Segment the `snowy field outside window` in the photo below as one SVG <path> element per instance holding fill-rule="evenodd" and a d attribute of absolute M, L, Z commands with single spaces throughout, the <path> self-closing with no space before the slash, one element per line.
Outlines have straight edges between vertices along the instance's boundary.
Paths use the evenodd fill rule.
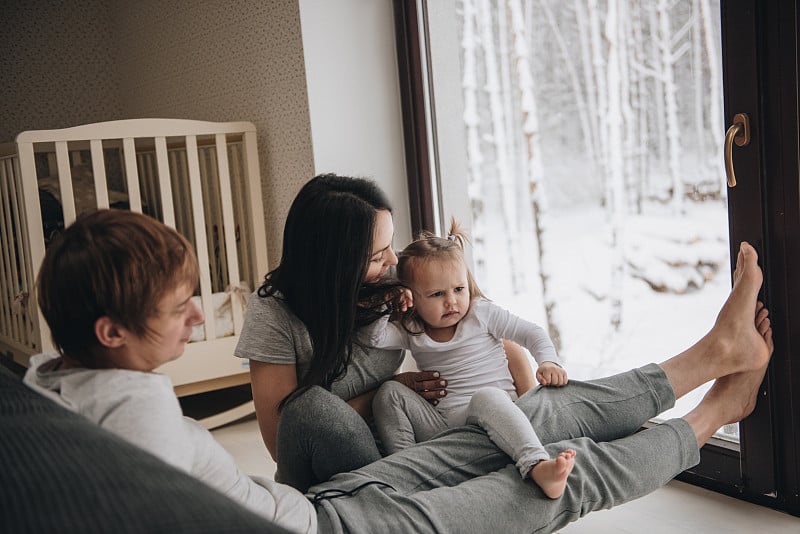
<path fill-rule="evenodd" d="M 474 272 L 484 292 L 496 302 L 548 329 L 573 380 L 603 376 L 677 354 L 708 331 L 731 286 L 726 195 L 722 154 L 723 127 L 718 0 L 459 0 L 457 4 L 468 175 L 465 179 L 471 205 Z M 697 401 L 696 395 L 663 416 L 680 415 Z M 729 439 L 738 439 L 738 426 L 732 424 L 722 430 Z"/>

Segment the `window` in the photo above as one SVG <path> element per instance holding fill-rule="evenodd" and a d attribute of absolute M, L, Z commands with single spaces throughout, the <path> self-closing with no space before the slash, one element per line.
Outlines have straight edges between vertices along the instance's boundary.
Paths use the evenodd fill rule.
<path fill-rule="evenodd" d="M 708 330 L 730 286 L 730 243 L 748 240 L 761 251 L 767 277 L 766 294 L 774 316 L 791 310 L 787 298 L 794 282 L 786 276 L 788 265 L 798 260 L 798 249 L 788 249 L 798 236 L 797 221 L 771 220 L 771 213 L 797 214 L 797 184 L 769 182 L 770 173 L 797 178 L 797 104 L 775 86 L 774 115 L 758 114 L 757 99 L 727 113 L 744 92 L 732 78 L 756 80 L 758 76 L 793 75 L 794 43 L 776 59 L 763 51 L 787 45 L 756 31 L 755 24 L 782 24 L 782 39 L 795 39 L 796 12 L 793 4 L 723 7 L 710 0 L 677 2 L 469 0 L 395 2 L 405 110 L 410 189 L 417 192 L 415 227 L 439 230 L 451 214 L 472 225 L 474 271 L 488 296 L 525 317 L 548 327 L 574 379 L 601 376 L 679 352 Z M 784 508 L 797 507 L 797 440 L 791 415 L 791 379 L 774 380 L 774 369 L 757 413 L 742 425 L 742 442 L 739 446 L 739 424 L 723 427 L 717 447 L 706 447 L 695 477 L 716 488 Z M 792 121 L 781 121 L 787 150 L 781 171 L 760 155 L 757 142 L 733 158 L 744 185 L 728 190 L 721 158 L 728 113 L 749 112 L 756 130 L 766 132 L 788 107 Z M 772 366 L 790 367 L 789 339 L 778 344 Z M 723 115 L 722 61 L 726 61 L 725 111 Z M 769 90 L 772 85 L 749 82 L 753 92 Z M 776 330 L 791 325 L 788 316 L 779 318 Z M 788 399 L 790 409 L 776 407 L 778 398 Z M 770 71 L 757 62 L 763 58 L 774 68 Z M 795 460 L 781 465 L 779 456 Z M 719 42 L 728 46 L 726 60 Z"/>

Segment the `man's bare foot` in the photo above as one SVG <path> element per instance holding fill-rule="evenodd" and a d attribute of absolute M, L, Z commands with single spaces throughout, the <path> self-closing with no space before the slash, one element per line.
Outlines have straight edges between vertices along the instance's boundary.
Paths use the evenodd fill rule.
<path fill-rule="evenodd" d="M 734 373 L 757 370 L 766 366 L 773 349 L 772 337 L 767 309 L 757 299 L 763 278 L 755 249 L 744 241 L 740 248 L 733 277 L 734 281 L 732 291 L 722 308 L 712 329 L 697 343 L 679 355 L 661 364 L 669 379 L 677 398 L 710 380 Z"/>
<path fill-rule="evenodd" d="M 763 282 L 763 274 L 757 263 L 758 257 L 754 248 L 746 242 L 741 242 L 736 265 L 733 275 L 733 288 L 726 302 L 721 309 L 711 333 L 716 334 L 733 346 L 733 350 L 725 351 L 729 361 L 724 363 L 732 366 L 727 373 L 723 373 L 719 376 L 735 372 L 759 369 L 768 361 L 772 351 L 771 334 L 767 340 L 764 334 L 758 330 L 758 325 L 767 319 L 768 312 L 762 303 L 757 300 L 759 290 Z M 752 314 L 755 309 L 755 322 Z M 752 331 L 755 325 L 756 331 Z"/>
<path fill-rule="evenodd" d="M 533 479 L 549 498 L 556 499 L 563 495 L 567 479 L 573 469 L 575 460 L 576 452 L 571 449 L 567 449 L 556 456 L 555 458 L 538 462 L 530 471 L 529 476 Z"/>
<path fill-rule="evenodd" d="M 763 380 L 767 368 L 765 364 L 762 368 L 750 371 L 744 371 L 718 378 L 697 407 L 685 416 L 685 420 L 692 426 L 698 441 L 698 446 L 702 446 L 718 429 L 727 424 L 737 423 L 752 413 L 755 407 L 760 386 Z"/>

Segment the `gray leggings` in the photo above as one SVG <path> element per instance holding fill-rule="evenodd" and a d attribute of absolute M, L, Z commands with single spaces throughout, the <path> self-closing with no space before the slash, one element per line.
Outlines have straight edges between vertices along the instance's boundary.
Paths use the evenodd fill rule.
<path fill-rule="evenodd" d="M 277 464 L 276 481 L 289 485 L 304 493 L 312 485 L 329 480 L 335 474 L 355 470 L 382 458 L 371 430 L 362 417 L 339 397 L 320 387 L 314 386 L 286 404 L 282 410 L 276 436 L 277 452 Z"/>
<path fill-rule="evenodd" d="M 577 451 L 575 466 L 561 499 L 548 499 L 534 483 L 521 479 L 505 454 L 475 425 L 451 429 L 431 440 L 409 448 L 353 472 L 339 474 L 329 481 L 311 488 L 307 496 L 318 501 L 319 532 L 495 532 L 498 528 L 507 532 L 551 532 L 594 510 L 609 508 L 647 494 L 699 461 L 699 452 L 692 428 L 680 418 L 637 433 L 642 424 L 674 404 L 674 395 L 665 373 L 655 364 L 618 375 L 588 382 L 571 381 L 563 388 L 537 388 L 516 402 L 529 419 L 551 456 L 569 447 Z M 322 498 L 350 491 L 350 496 Z"/>
<path fill-rule="evenodd" d="M 549 458 L 528 418 L 514 403 L 507 392 L 495 387 L 485 387 L 479 389 L 473 394 L 465 411 L 466 424 L 474 424 L 484 429 L 494 443 L 514 461 L 521 475 L 526 476 L 537 462 Z M 415 444 L 429 440 L 449 428 L 448 421 L 436 408 L 411 389 L 396 381 L 388 381 L 381 385 L 372 402 L 375 424 L 380 439 L 389 455 L 398 452 Z"/>

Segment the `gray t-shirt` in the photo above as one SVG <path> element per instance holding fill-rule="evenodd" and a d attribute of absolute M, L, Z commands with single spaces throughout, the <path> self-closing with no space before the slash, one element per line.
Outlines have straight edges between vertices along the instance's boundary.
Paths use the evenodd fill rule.
<path fill-rule="evenodd" d="M 312 348 L 310 338 L 306 327 L 285 304 L 278 294 L 267 297 L 260 297 L 255 291 L 249 300 L 243 327 L 234 355 L 238 357 L 274 364 L 296 365 L 298 381 L 308 372 L 312 356 Z M 370 349 L 368 353 L 359 347 L 354 345 L 352 361 L 344 376 L 333 384 L 331 391 L 345 401 L 376 388 L 396 373 L 403 360 L 403 350 Z"/>

